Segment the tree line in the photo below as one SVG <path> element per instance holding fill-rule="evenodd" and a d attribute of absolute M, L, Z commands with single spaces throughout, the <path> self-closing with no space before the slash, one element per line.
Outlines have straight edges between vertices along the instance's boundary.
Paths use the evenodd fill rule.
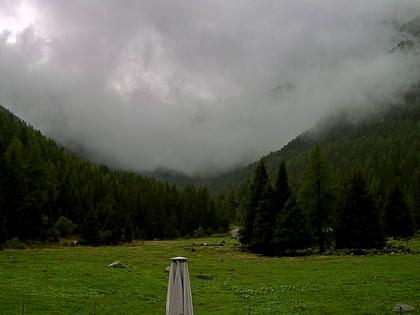
<path fill-rule="evenodd" d="M 281 162 L 277 176 L 273 181 L 269 176 L 262 158 L 257 165 L 254 177 L 249 187 L 242 213 L 242 227 L 240 231 L 240 242 L 253 252 L 269 255 L 294 255 L 299 250 L 315 246 L 322 254 L 329 248 L 358 250 L 383 247 L 385 243 L 385 237 L 408 237 L 415 234 L 415 222 L 412 210 L 406 202 L 406 198 L 397 180 L 393 182 L 392 188 L 387 192 L 382 208 L 370 191 L 366 179 L 366 175 L 355 167 L 347 177 L 338 179 L 331 171 L 328 162 L 319 145 L 316 145 L 309 154 L 307 165 L 298 188 L 293 191 L 290 186 L 285 162 Z"/>
<path fill-rule="evenodd" d="M 96 165 L 64 150 L 52 140 L 48 139 L 4 108 L 0 106 L 0 245 L 9 239 L 16 238 L 23 240 L 54 240 L 71 235 L 78 235 L 83 242 L 95 245 L 128 242 L 134 239 L 158 239 L 192 235 L 198 230 L 202 233 L 209 233 L 228 230 L 230 214 L 224 213 L 226 200 L 211 198 L 206 188 L 202 187 L 187 186 L 182 189 L 132 172 L 115 170 L 103 165 Z"/>
<path fill-rule="evenodd" d="M 338 178 L 348 178 L 355 167 L 363 173 L 370 191 L 382 210 L 387 193 L 393 188 L 394 182 L 398 183 L 415 215 L 417 224 L 420 230 L 420 98 L 420 86 L 411 94 L 406 94 L 406 103 L 397 105 L 379 105 L 374 111 L 367 113 L 362 109 L 348 109 L 338 113 L 334 113 L 319 122 L 315 127 L 300 135 L 291 141 L 280 150 L 271 153 L 264 157 L 265 166 L 269 174 L 275 178 L 282 160 L 286 160 L 290 186 L 297 191 L 301 183 L 311 148 L 317 144 L 321 145 L 322 149 L 328 160 L 329 171 Z M 251 179 L 258 163 L 256 162 L 246 167 L 228 173 L 216 179 L 208 185 L 210 191 L 222 192 L 231 189 L 235 189 L 237 199 L 242 203 L 247 194 Z"/>

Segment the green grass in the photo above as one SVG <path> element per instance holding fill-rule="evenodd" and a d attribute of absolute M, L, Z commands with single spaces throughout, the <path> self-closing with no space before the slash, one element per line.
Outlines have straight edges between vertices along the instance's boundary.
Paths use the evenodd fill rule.
<path fill-rule="evenodd" d="M 224 238 L 194 240 L 156 241 L 138 243 L 134 246 L 100 247 L 56 247 L 21 250 L 4 250 L 0 252 L 0 314 L 21 314 L 23 301 L 25 305 L 25 314 L 93 314 L 93 306 L 96 302 L 96 314 L 164 314 L 168 274 L 163 269 L 170 264 L 170 256 L 188 256 L 195 314 L 247 314 L 250 308 L 252 314 L 393 314 L 392 309 L 396 303 L 406 303 L 415 307 L 418 314 L 420 307 L 420 254 L 402 254 L 371 256 L 316 256 L 292 258 L 268 258 L 238 251 L 234 245 L 235 241 L 227 238 L 225 246 L 200 246 L 191 244 L 205 242 L 211 243 L 220 242 Z M 107 264 L 119 259 L 129 268 L 123 269 L 110 269 Z M 420 241 L 411 244 L 417 248 Z M 191 252 L 193 246 L 197 251 Z"/>

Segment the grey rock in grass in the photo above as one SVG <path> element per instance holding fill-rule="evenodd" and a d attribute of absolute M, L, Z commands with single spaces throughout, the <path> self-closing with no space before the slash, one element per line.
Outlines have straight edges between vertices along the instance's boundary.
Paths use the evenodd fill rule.
<path fill-rule="evenodd" d="M 232 238 L 239 239 L 239 228 L 236 228 L 230 231 L 231 235 Z"/>
<path fill-rule="evenodd" d="M 414 307 L 410 305 L 406 304 L 398 304 L 394 307 L 393 311 L 395 312 L 399 312 L 403 313 L 408 312 L 412 312 L 414 311 Z"/>
<path fill-rule="evenodd" d="M 170 266 L 168 266 L 165 268 L 165 272 L 169 273 L 170 271 Z"/>
<path fill-rule="evenodd" d="M 125 266 L 118 260 L 108 265 L 108 267 L 115 268 L 126 268 L 126 266 Z"/>

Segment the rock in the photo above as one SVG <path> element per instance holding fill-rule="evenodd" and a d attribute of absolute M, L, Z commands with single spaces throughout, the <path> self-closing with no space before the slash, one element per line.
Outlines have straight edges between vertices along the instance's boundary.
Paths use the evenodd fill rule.
<path fill-rule="evenodd" d="M 239 228 L 236 228 L 230 231 L 232 239 L 233 238 L 238 239 L 239 237 Z"/>
<path fill-rule="evenodd" d="M 406 32 L 416 36 L 420 35 L 420 17 L 417 17 L 413 19 L 401 26 L 400 31 Z"/>
<path fill-rule="evenodd" d="M 412 312 L 414 311 L 414 307 L 410 305 L 406 304 L 399 304 L 395 305 L 395 306 L 393 310 L 395 312 L 402 312 L 400 313 L 408 312 Z"/>
<path fill-rule="evenodd" d="M 170 270 L 170 266 L 168 266 L 164 269 L 166 273 L 167 271 L 169 274 Z"/>
<path fill-rule="evenodd" d="M 125 266 L 118 260 L 108 265 L 108 267 L 115 268 L 126 268 L 126 266 Z"/>

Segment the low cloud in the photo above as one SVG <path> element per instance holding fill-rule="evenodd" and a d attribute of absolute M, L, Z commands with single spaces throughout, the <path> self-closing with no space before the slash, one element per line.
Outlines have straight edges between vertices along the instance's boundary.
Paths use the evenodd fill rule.
<path fill-rule="evenodd" d="M 375 102 L 398 102 L 402 93 L 417 77 L 419 62 L 417 54 L 401 51 L 389 52 L 405 36 L 398 32 L 398 26 L 420 14 L 420 4 L 413 0 L 384 0 L 258 1 L 162 1 L 28 1 L 0 1 L 0 103 L 63 144 L 82 150 L 94 160 L 129 169 L 142 170 L 165 167 L 183 171 L 189 174 L 218 172 L 246 163 L 280 147 L 335 108 L 343 106 L 368 106 Z"/>

